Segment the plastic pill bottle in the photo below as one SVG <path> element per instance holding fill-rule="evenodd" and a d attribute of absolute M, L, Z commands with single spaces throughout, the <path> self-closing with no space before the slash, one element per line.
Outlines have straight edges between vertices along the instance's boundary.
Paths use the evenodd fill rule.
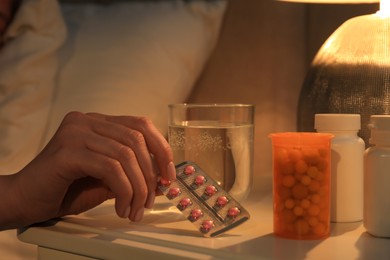
<path fill-rule="evenodd" d="M 363 222 L 367 232 L 375 236 L 382 237 L 390 237 L 390 115 L 373 115 L 370 119 L 369 127 L 371 131 L 371 136 L 369 141 L 372 146 L 365 151 L 364 162 L 364 217 Z"/>
<path fill-rule="evenodd" d="M 272 140 L 273 174 L 273 222 L 274 234 L 279 237 L 303 240 L 323 239 L 329 236 L 330 232 L 330 221 L 329 217 L 330 201 L 330 147 L 332 135 L 323 133 L 284 132 L 286 133 L 275 133 L 269 134 Z"/>
<path fill-rule="evenodd" d="M 315 128 L 317 132 L 330 133 L 335 135 L 331 142 L 331 205 L 330 216 L 331 222 L 355 222 L 363 220 L 363 180 L 365 143 L 358 135 L 361 125 L 361 118 L 359 114 L 315 114 Z"/>

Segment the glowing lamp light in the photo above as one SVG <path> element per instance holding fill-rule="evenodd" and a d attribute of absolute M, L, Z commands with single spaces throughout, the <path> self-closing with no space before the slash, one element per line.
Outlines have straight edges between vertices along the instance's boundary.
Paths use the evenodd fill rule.
<path fill-rule="evenodd" d="M 316 4 L 353 4 L 372 3 L 377 3 L 380 1 L 378 0 L 280 0 L 278 1 L 289 2 L 305 3 Z"/>
<path fill-rule="evenodd" d="M 380 1 L 380 10 L 376 13 L 382 17 L 388 17 L 390 14 L 390 1 L 388 0 L 384 0 Z"/>

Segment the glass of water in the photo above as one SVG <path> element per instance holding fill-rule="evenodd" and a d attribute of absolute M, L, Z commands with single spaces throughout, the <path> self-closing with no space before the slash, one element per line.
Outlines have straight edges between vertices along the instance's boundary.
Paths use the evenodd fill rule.
<path fill-rule="evenodd" d="M 246 104 L 171 104 L 169 107 L 169 126 L 168 139 L 174 154 L 174 163 L 178 164 L 184 161 L 192 161 L 196 163 L 209 175 L 215 180 L 238 201 L 243 201 L 249 193 L 252 185 L 253 165 L 253 146 L 254 124 L 254 105 Z"/>

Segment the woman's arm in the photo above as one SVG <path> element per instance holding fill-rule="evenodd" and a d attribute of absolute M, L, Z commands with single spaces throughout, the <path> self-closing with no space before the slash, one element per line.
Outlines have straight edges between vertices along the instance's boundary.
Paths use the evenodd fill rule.
<path fill-rule="evenodd" d="M 48 144 L 38 156 L 21 171 L 13 175 L 0 177 L 0 229 L 15 228 L 70 214 L 77 214 L 92 208 L 110 198 L 115 198 L 115 207 L 118 216 L 135 221 L 141 220 L 145 207 L 150 209 L 153 205 L 157 187 L 157 174 L 168 180 L 174 180 L 176 175 L 172 152 L 166 140 L 149 120 L 145 118 L 126 116 L 108 116 L 100 114 L 85 114 L 73 111 L 66 116 L 56 133 Z"/>

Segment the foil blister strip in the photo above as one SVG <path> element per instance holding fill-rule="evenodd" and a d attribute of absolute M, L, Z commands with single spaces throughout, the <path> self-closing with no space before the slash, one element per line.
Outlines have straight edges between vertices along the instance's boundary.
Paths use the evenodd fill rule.
<path fill-rule="evenodd" d="M 176 172 L 177 178 L 174 182 L 169 182 L 162 180 L 159 181 L 159 188 L 164 195 L 176 206 L 189 221 L 193 223 L 200 232 L 206 237 L 214 237 L 223 233 L 241 224 L 250 218 L 249 212 L 214 180 L 207 174 L 194 162 L 187 161 L 181 163 L 176 166 Z"/>

